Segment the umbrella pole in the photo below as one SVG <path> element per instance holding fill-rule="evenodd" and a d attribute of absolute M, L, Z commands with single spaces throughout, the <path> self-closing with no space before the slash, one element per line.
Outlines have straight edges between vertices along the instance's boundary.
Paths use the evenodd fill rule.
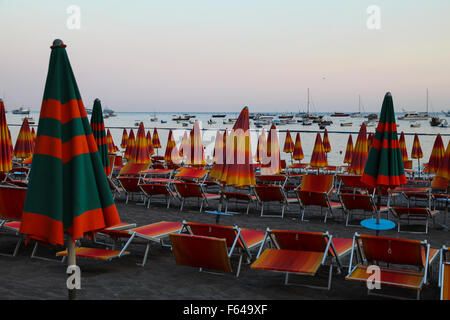
<path fill-rule="evenodd" d="M 376 224 L 378 225 L 380 222 L 380 217 L 381 199 L 381 189 L 378 185 L 377 190 L 378 194 L 377 201 L 377 215 Z M 377 237 L 379 235 L 379 231 L 377 228 L 376 233 Z"/>
<path fill-rule="evenodd" d="M 75 243 L 70 235 L 67 236 L 67 241 L 66 245 L 67 249 L 67 259 L 68 267 L 73 265 L 74 267 L 76 264 L 75 244 Z M 76 300 L 76 289 L 68 289 L 68 296 L 69 300 Z"/>
<path fill-rule="evenodd" d="M 223 200 L 225 189 L 226 187 L 224 183 L 222 183 L 221 193 L 220 198 L 218 209 L 218 214 L 216 216 L 216 224 L 219 224 L 220 219 L 220 215 L 222 211 L 223 204 Z"/>

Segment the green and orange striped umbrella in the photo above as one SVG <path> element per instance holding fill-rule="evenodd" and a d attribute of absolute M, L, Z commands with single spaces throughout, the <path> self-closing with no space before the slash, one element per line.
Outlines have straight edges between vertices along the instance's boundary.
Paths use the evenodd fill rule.
<path fill-rule="evenodd" d="M 148 131 L 147 132 L 146 138 L 147 140 L 148 150 L 150 157 L 153 155 L 154 155 L 155 151 L 154 151 L 152 139 L 150 130 Z"/>
<path fill-rule="evenodd" d="M 158 154 L 158 149 L 161 148 L 161 145 L 157 129 L 155 127 L 154 129 L 152 139 L 153 148 L 156 149 L 156 153 Z"/>
<path fill-rule="evenodd" d="M 293 159 L 299 161 L 299 162 L 304 159 L 304 154 L 303 152 L 301 140 L 300 133 L 298 132 L 296 136 L 296 139 L 294 147 L 293 155 Z"/>
<path fill-rule="evenodd" d="M 65 46 L 59 39 L 54 41 L 52 48 L 36 139 L 36 147 L 32 163 L 20 230 L 26 236 L 49 244 L 64 245 L 64 234 L 68 234 L 69 264 L 75 264 L 74 241 L 94 232 L 119 223 L 120 219 L 118 214 L 98 151 L 97 147 L 66 51 Z"/>
<path fill-rule="evenodd" d="M 120 146 L 124 149 L 126 149 L 128 140 L 128 134 L 126 128 L 123 129 L 122 140 Z"/>
<path fill-rule="evenodd" d="M 287 153 L 291 153 L 291 157 L 294 150 L 294 143 L 289 130 L 287 130 L 286 133 L 285 142 L 283 148 L 283 152 Z"/>
<path fill-rule="evenodd" d="M 96 142 L 100 158 L 101 158 L 106 175 L 109 176 L 111 170 L 109 163 L 109 157 L 108 146 L 103 117 L 103 113 L 101 105 L 101 101 L 97 98 L 94 102 L 90 124 L 93 135 Z"/>
<path fill-rule="evenodd" d="M 127 141 L 126 148 L 124 153 L 124 157 L 129 160 L 130 160 L 134 151 L 136 145 L 136 141 L 135 137 L 134 132 L 131 128 L 130 130 Z"/>
<path fill-rule="evenodd" d="M 260 163 L 261 163 L 265 162 L 266 158 L 267 150 L 266 151 L 267 145 L 267 140 L 266 135 L 264 129 L 262 129 L 261 133 L 258 138 L 256 153 L 256 161 Z"/>
<path fill-rule="evenodd" d="M 345 155 L 344 160 L 343 162 L 347 164 L 351 164 L 352 160 L 353 152 L 354 151 L 353 144 L 352 135 L 349 135 L 348 142 L 347 141 L 346 151 Z"/>
<path fill-rule="evenodd" d="M 18 158 L 25 159 L 29 157 L 33 154 L 34 146 L 33 140 L 30 129 L 28 119 L 24 118 L 21 128 L 18 135 L 14 148 L 13 157 Z"/>
<path fill-rule="evenodd" d="M 204 156 L 204 148 L 202 140 L 202 136 L 198 121 L 196 120 L 194 123 L 193 128 L 190 132 L 190 145 L 188 151 L 188 155 L 187 164 L 194 166 L 204 166 L 206 163 Z"/>
<path fill-rule="evenodd" d="M 403 130 L 400 135 L 399 142 L 400 149 L 402 154 L 402 158 L 403 162 L 409 161 L 408 154 L 406 146 L 405 136 Z"/>
<path fill-rule="evenodd" d="M 174 139 L 173 136 L 172 130 L 170 130 L 168 135 L 168 139 L 165 152 L 164 158 L 165 162 L 169 164 L 174 164 L 172 163 L 178 164 L 180 159 L 179 158 L 179 152 Z"/>
<path fill-rule="evenodd" d="M 367 144 L 368 144 L 366 124 L 363 123 L 360 128 L 356 143 L 355 142 L 355 147 L 352 154 L 352 160 L 349 169 L 349 173 L 355 174 L 360 176 L 364 171 L 368 156 L 368 149 Z"/>
<path fill-rule="evenodd" d="M 6 120 L 5 108 L 4 105 L 3 100 L 0 99 L 0 172 L 7 173 L 12 169 L 12 155 L 10 143 L 10 135 Z"/>
<path fill-rule="evenodd" d="M 323 145 L 325 152 L 326 153 L 332 152 L 331 151 L 331 145 L 329 140 L 327 128 L 326 130 L 325 128 L 324 132 L 323 141 Z"/>
<path fill-rule="evenodd" d="M 440 134 L 439 133 L 436 137 L 430 156 L 428 164 L 428 167 L 429 173 L 436 173 L 440 167 L 440 163 L 444 157 L 445 153 L 445 150 L 442 138 Z"/>
<path fill-rule="evenodd" d="M 114 141 L 111 134 L 110 130 L 108 128 L 107 133 L 107 137 L 108 153 L 114 153 L 118 151 L 118 149 L 116 145 L 115 146 Z"/>
<path fill-rule="evenodd" d="M 323 144 L 320 134 L 321 133 L 317 133 L 313 151 L 310 161 L 310 166 L 316 168 L 322 168 L 328 165 L 327 157 Z"/>
<path fill-rule="evenodd" d="M 267 141 L 267 159 L 267 163 L 263 163 L 261 167 L 261 174 L 266 175 L 273 175 L 281 173 L 282 170 L 281 165 L 280 149 L 277 128 L 273 123 L 268 134 Z"/>
<path fill-rule="evenodd" d="M 135 147 L 134 147 L 129 160 L 132 163 L 143 164 L 150 163 L 151 161 L 148 149 L 147 139 L 145 134 L 145 130 L 143 122 L 140 122 L 138 129 L 138 131 L 136 137 Z"/>
<path fill-rule="evenodd" d="M 367 143 L 367 149 L 369 153 L 370 151 L 370 149 L 373 143 L 373 142 L 375 135 L 374 133 L 370 132 L 369 134 L 368 132 Z"/>
<path fill-rule="evenodd" d="M 361 180 L 364 183 L 372 187 L 388 188 L 392 189 L 400 185 L 406 184 L 407 180 L 405 175 L 401 152 L 399 146 L 392 95 L 389 91 L 384 98 L 378 124 L 374 138 L 367 160 Z"/>

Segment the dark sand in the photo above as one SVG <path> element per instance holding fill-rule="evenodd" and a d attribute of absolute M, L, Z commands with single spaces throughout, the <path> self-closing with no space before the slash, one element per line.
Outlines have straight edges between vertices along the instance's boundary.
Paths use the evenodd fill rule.
<path fill-rule="evenodd" d="M 239 279 L 232 274 L 219 275 L 201 272 L 194 268 L 176 265 L 170 249 L 154 243 L 151 248 L 147 263 L 144 268 L 135 264 L 141 261 L 145 247 L 141 245 L 130 246 L 131 255 L 108 262 L 80 259 L 76 260 L 82 271 L 82 289 L 78 294 L 78 299 L 205 299 L 210 300 L 320 299 L 380 299 L 379 297 L 367 296 L 366 286 L 345 280 L 346 267 L 341 274 L 334 273 L 331 291 L 295 286 L 284 286 L 284 274 L 251 270 L 244 262 Z M 30 258 L 33 242 L 26 246 L 22 245 L 17 257 L 8 257 L 0 256 L 0 299 L 67 299 L 66 281 L 66 265 L 58 262 L 44 261 Z M 339 210 L 336 219 L 329 219 L 325 225 L 318 212 L 309 208 L 310 222 L 302 222 L 298 220 L 298 205 L 293 205 L 283 219 L 259 217 L 259 209 L 253 206 L 248 217 L 244 214 L 221 217 L 221 224 L 264 230 L 268 227 L 274 229 L 329 232 L 336 237 L 352 237 L 355 232 L 373 234 L 375 233 L 359 227 L 345 227 Z M 137 205 L 135 201 L 131 201 L 126 206 L 122 196 L 115 200 L 123 222 L 135 222 L 138 226 L 164 220 L 215 223 L 215 215 L 199 213 L 196 201 L 188 202 L 183 212 L 179 212 L 179 206 L 177 202 L 171 205 L 171 209 L 166 209 L 164 204 L 155 202 L 150 209 Z M 429 234 L 414 234 L 385 231 L 380 235 L 422 240 L 427 239 L 432 247 L 439 248 L 444 244 L 449 245 L 449 233 L 441 228 L 431 226 Z M 439 289 L 437 285 L 437 262 L 433 266 L 431 283 L 423 288 L 421 299 L 439 299 Z M 325 286 L 328 274 L 328 268 L 324 268 L 317 277 L 291 276 L 292 281 Z M 13 252 L 16 238 L 1 234 L 0 252 Z M 395 289 L 386 292 L 415 299 L 415 292 L 403 289 Z M 53 259 L 57 248 L 40 247 L 39 254 Z M 273 205 L 270 210 L 279 212 L 279 206 Z M 212 209 L 216 209 L 218 202 L 209 203 Z M 83 240 L 84 245 L 94 246 L 92 242 Z M 238 258 L 234 258 L 231 266 L 236 267 Z M 443 221 L 443 215 L 439 215 L 436 221 Z M 229 211 L 234 211 L 235 207 L 231 203 Z M 246 212 L 241 205 L 237 211 Z M 346 265 L 350 256 L 342 261 Z"/>

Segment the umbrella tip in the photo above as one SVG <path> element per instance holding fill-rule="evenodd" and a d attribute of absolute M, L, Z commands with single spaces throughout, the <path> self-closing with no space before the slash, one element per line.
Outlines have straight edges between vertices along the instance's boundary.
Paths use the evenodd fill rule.
<path fill-rule="evenodd" d="M 387 91 L 386 96 L 392 96 L 391 93 L 392 92 L 388 92 Z"/>
<path fill-rule="evenodd" d="M 60 46 L 64 44 L 62 40 L 60 39 L 55 39 L 53 42 L 53 46 L 58 47 L 56 46 Z"/>
<path fill-rule="evenodd" d="M 248 110 L 248 106 L 244 106 L 244 108 L 242 108 Z"/>
<path fill-rule="evenodd" d="M 93 101 L 96 102 L 100 102 L 100 100 L 101 99 L 97 98 Z"/>

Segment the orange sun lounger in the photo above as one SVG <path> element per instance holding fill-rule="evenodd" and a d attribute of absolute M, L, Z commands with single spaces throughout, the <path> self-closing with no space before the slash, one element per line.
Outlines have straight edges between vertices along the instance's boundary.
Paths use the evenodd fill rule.
<path fill-rule="evenodd" d="M 373 199 L 372 195 L 368 194 L 348 193 L 342 193 L 338 195 L 342 205 L 343 211 L 346 216 L 345 222 L 347 226 L 360 226 L 358 225 L 350 225 L 349 222 L 354 211 L 359 211 L 365 213 L 369 213 L 373 216 L 377 214 L 377 209 Z M 381 213 L 385 212 L 389 212 L 389 208 L 386 206 L 380 206 L 380 211 Z"/>
<path fill-rule="evenodd" d="M 367 282 L 372 275 L 372 272 L 368 272 L 368 267 L 373 265 L 378 267 L 380 272 L 379 277 L 379 284 L 382 289 L 383 285 L 409 289 L 417 291 L 417 299 L 420 299 L 420 293 L 423 287 L 427 282 L 427 275 L 430 262 L 430 245 L 425 241 L 412 240 L 364 235 L 360 235 L 356 232 L 353 239 L 354 245 L 354 249 L 351 255 L 348 274 L 345 279 L 348 280 L 362 282 Z M 353 261 L 355 256 L 360 260 L 353 265 Z M 368 294 L 376 294 L 370 292 L 376 289 L 368 289 Z"/>
<path fill-rule="evenodd" d="M 186 230 L 190 235 L 197 236 L 207 237 L 210 243 L 209 238 L 215 238 L 224 239 L 226 244 L 226 255 L 229 259 L 235 252 L 239 255 L 239 260 L 236 273 L 236 277 L 239 277 L 243 257 L 246 256 L 249 263 L 252 257 L 251 251 L 261 245 L 264 240 L 265 235 L 264 231 L 255 230 L 244 228 L 240 228 L 237 226 L 228 226 L 188 222 L 184 221 L 183 223 L 183 227 L 180 231 Z M 177 261 L 182 262 L 187 262 L 187 265 L 208 269 L 208 262 L 202 266 L 201 263 L 204 259 L 201 255 L 206 251 L 196 252 L 197 248 L 195 245 L 191 248 L 184 247 L 187 251 L 177 251 Z M 198 254 L 198 257 L 194 259 L 192 257 L 188 259 L 181 257 L 185 255 L 193 256 Z M 225 251 L 219 250 L 217 255 L 223 258 Z M 184 241 L 188 242 L 193 240 L 185 240 L 178 240 L 177 244 Z M 198 243 L 203 240 L 198 239 L 193 242 Z M 225 265 L 229 265 L 228 261 L 224 266 L 223 271 L 226 271 Z M 210 256 L 214 258 L 214 253 L 210 252 Z M 202 247 L 202 250 L 206 250 L 206 247 Z M 221 248 L 221 244 L 217 246 Z"/>
<path fill-rule="evenodd" d="M 140 177 L 140 173 L 145 170 L 149 167 L 149 163 L 143 164 L 131 163 L 127 163 L 120 171 L 117 178 L 119 182 L 126 194 L 126 204 L 128 204 L 129 196 L 131 194 L 137 193 L 140 194 L 141 190 L 138 184 Z"/>
<path fill-rule="evenodd" d="M 328 285 L 324 287 L 311 286 L 311 287 L 330 290 L 331 286 L 333 265 L 337 265 L 340 274 L 342 266 L 340 258 L 349 253 L 352 248 L 352 239 L 345 239 L 343 238 L 335 239 L 327 233 L 293 231 L 273 230 L 267 229 L 264 242 L 261 246 L 256 261 L 251 265 L 251 269 L 272 271 L 285 273 L 285 284 L 288 285 L 289 274 L 293 274 L 315 276 L 322 266 L 329 265 Z M 261 252 L 267 240 L 269 240 L 273 248 L 268 248 Z"/>
<path fill-rule="evenodd" d="M 176 198 L 177 196 L 176 192 L 172 191 L 171 184 L 173 184 L 173 180 L 172 175 L 174 170 L 168 169 L 152 169 L 141 172 L 141 177 L 138 183 L 138 185 L 142 191 L 146 198 L 147 204 L 147 208 L 149 208 L 153 197 L 161 196 L 165 198 L 167 205 L 169 209 L 171 200 Z"/>
<path fill-rule="evenodd" d="M 299 202 L 297 198 L 288 198 L 284 190 L 283 185 L 273 184 L 275 185 L 256 185 L 253 187 L 257 200 L 261 207 L 261 212 L 260 217 L 279 217 L 283 218 L 284 216 L 285 208 L 289 206 L 289 204 L 295 203 Z M 264 215 L 264 204 L 272 202 L 279 203 L 281 206 L 281 215 Z"/>
<path fill-rule="evenodd" d="M 430 210 L 429 208 L 417 207 L 412 208 L 410 207 L 391 207 L 391 211 L 397 219 L 397 223 L 398 227 L 396 231 L 401 232 L 401 222 L 406 220 L 409 226 L 410 221 L 425 221 L 425 231 L 421 232 L 404 231 L 402 232 L 419 233 L 428 233 L 429 219 L 433 220 L 433 226 L 434 224 L 435 216 L 440 212 L 435 210 Z"/>

